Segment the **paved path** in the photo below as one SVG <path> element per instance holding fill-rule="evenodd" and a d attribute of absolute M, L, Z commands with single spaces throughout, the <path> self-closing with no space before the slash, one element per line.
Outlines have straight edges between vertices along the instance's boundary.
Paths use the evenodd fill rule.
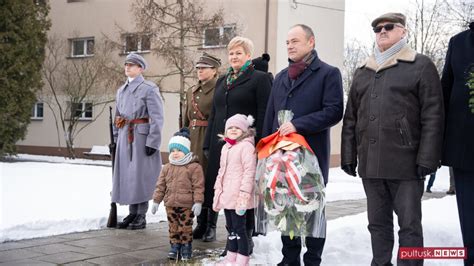
<path fill-rule="evenodd" d="M 55 265 L 59 264 L 76 265 L 157 265 L 170 264 L 166 258 L 169 247 L 167 227 L 166 222 L 148 224 L 146 229 L 134 231 L 127 230 L 105 229 L 80 233 L 75 233 L 35 239 L 10 242 L 0 244 L 0 265 Z M 193 261 L 198 263 L 200 259 L 212 257 L 217 258 L 225 245 L 224 216 L 220 216 L 218 222 L 217 242 L 205 243 L 198 240 L 193 242 L 194 257 Z M 366 200 L 357 200 L 329 202 L 327 208 L 327 216 L 329 220 L 366 211 Z M 447 195 L 438 191 L 430 194 L 426 194 L 422 199 L 443 197 Z"/>

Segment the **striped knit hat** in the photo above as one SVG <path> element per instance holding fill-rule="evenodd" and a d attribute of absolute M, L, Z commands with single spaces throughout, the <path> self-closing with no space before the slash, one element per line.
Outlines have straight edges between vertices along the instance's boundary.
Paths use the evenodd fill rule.
<path fill-rule="evenodd" d="M 189 138 L 190 134 L 189 129 L 185 127 L 181 129 L 179 130 L 181 131 L 176 132 L 170 140 L 168 145 L 169 151 L 170 153 L 173 149 L 177 149 L 181 151 L 185 154 L 188 154 L 190 151 L 190 147 L 191 143 Z"/>

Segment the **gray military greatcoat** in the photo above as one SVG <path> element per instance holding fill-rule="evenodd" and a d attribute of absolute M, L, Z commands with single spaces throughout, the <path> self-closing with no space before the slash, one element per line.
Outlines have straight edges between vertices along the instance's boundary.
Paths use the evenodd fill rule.
<path fill-rule="evenodd" d="M 128 121 L 141 118 L 149 118 L 148 123 L 134 124 L 133 141 L 130 145 L 128 135 L 129 124 L 127 123 L 121 128 L 117 128 L 114 124 L 114 135 L 116 139 L 117 146 L 113 179 L 112 201 L 124 205 L 135 204 L 145 202 L 151 199 L 153 194 L 154 188 L 162 166 L 161 156 L 159 150 L 161 143 L 161 136 L 163 124 L 163 105 L 157 85 L 152 82 L 144 80 L 143 76 L 139 75 L 127 86 L 128 82 L 121 86 L 117 92 L 116 101 L 116 109 L 115 118 L 120 117 L 124 118 Z M 147 156 L 145 152 L 145 146 L 151 147 L 157 150 L 153 155 Z"/>

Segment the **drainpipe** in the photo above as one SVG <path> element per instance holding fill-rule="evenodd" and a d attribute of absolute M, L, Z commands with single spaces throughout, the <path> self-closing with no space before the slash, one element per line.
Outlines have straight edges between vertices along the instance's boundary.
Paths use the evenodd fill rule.
<path fill-rule="evenodd" d="M 265 41 L 264 52 L 267 53 L 268 53 L 268 36 L 269 18 L 269 8 L 270 0 L 266 0 L 266 4 L 265 9 L 266 7 L 265 24 Z"/>

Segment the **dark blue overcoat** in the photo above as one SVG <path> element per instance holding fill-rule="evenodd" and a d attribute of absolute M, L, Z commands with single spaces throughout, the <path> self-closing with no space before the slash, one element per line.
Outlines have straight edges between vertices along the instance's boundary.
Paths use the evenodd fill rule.
<path fill-rule="evenodd" d="M 343 91 L 341 75 L 339 69 L 329 65 L 320 60 L 315 52 L 316 57 L 312 62 L 295 81 L 290 81 L 288 74 L 288 68 L 283 69 L 275 78 L 268 103 L 267 108 L 262 136 L 266 136 L 278 130 L 278 119 L 277 115 L 279 110 L 290 110 L 295 114 L 292 122 L 298 133 L 305 137 L 305 138 L 317 156 L 323 175 L 326 184 L 328 180 L 328 174 L 330 159 L 330 128 L 336 124 L 342 119 L 343 113 Z"/>

